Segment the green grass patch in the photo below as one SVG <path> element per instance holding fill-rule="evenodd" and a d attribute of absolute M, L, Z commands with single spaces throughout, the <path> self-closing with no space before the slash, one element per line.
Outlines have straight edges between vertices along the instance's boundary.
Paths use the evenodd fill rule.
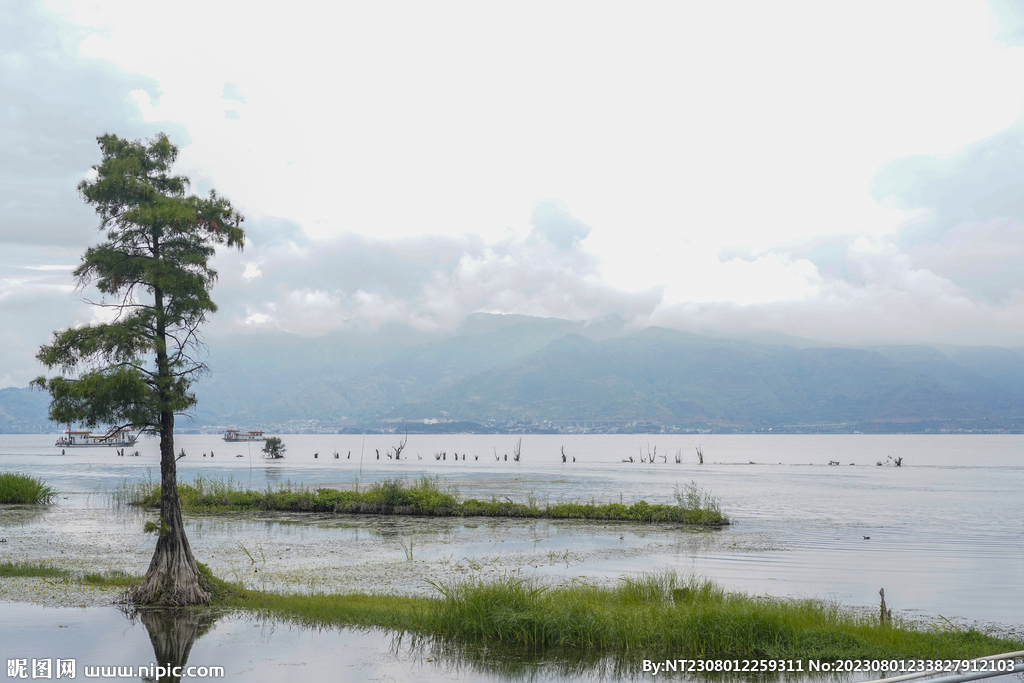
<path fill-rule="evenodd" d="M 232 481 L 197 477 L 192 484 L 179 484 L 178 493 L 184 511 L 255 510 L 344 514 L 374 514 L 455 517 L 501 517 L 645 522 L 669 522 L 707 526 L 729 525 L 728 517 L 721 512 L 717 501 L 694 482 L 676 490 L 677 505 L 650 504 L 642 499 L 634 504 L 561 502 L 538 506 L 534 500 L 524 503 L 505 501 L 460 500 L 458 488 L 441 486 L 437 478 L 424 476 L 410 483 L 399 479 L 389 479 L 373 484 L 366 490 L 311 489 L 288 484 L 263 490 L 247 489 Z M 123 484 L 114 497 L 135 505 L 158 507 L 160 503 L 160 486 L 151 482 L 147 484 Z"/>
<path fill-rule="evenodd" d="M 509 577 L 493 582 L 473 582 L 455 586 L 437 586 L 443 597 L 433 615 L 432 631 L 448 636 L 513 645 L 535 651 L 675 653 L 676 657 L 797 659 L 872 658 L 967 658 L 1020 649 L 1024 643 L 991 637 L 974 630 L 923 630 L 902 624 L 881 626 L 876 620 L 819 600 L 790 600 L 726 592 L 710 581 L 682 580 L 673 573 L 625 579 L 615 588 L 575 585 L 547 588 Z"/>
<path fill-rule="evenodd" d="M 672 572 L 623 578 L 615 587 L 600 587 L 575 582 L 552 588 L 511 576 L 452 585 L 434 584 L 438 597 L 413 597 L 373 594 L 286 594 L 253 590 L 219 579 L 201 562 L 199 568 L 215 606 L 274 616 L 311 627 L 348 626 L 381 627 L 428 638 L 442 647 L 486 646 L 493 656 L 499 649 L 513 658 L 538 657 L 597 662 L 606 655 L 630 663 L 636 658 L 773 659 L 818 660 L 853 659 L 964 659 L 1024 649 L 1024 641 L 992 636 L 973 629 L 936 625 L 928 628 L 906 623 L 879 624 L 878 619 L 821 600 L 776 598 L 728 592 L 711 581 L 680 577 Z M 27 576 L 62 578 L 100 587 L 128 587 L 141 579 L 118 571 L 81 575 L 43 564 L 0 563 L 0 577 Z"/>
<path fill-rule="evenodd" d="M 125 587 L 137 584 L 141 578 L 119 570 L 111 570 L 100 572 L 81 574 L 42 563 L 15 562 L 0 563 L 0 578 L 14 577 L 58 578 L 98 587 Z"/>
<path fill-rule="evenodd" d="M 124 588 L 136 585 L 141 582 L 141 577 L 135 576 L 119 570 L 110 570 L 105 572 L 89 573 L 81 577 L 81 581 L 86 584 L 98 587 L 115 587 Z"/>
<path fill-rule="evenodd" d="M 554 656 L 574 658 L 617 657 L 734 659 L 742 658 L 810 660 L 857 659 L 963 659 L 1024 649 L 1024 642 L 987 635 L 976 630 L 925 628 L 900 623 L 880 625 L 877 620 L 823 601 L 782 599 L 726 592 L 711 581 L 684 579 L 668 573 L 623 579 L 616 587 L 599 587 L 575 583 L 552 588 L 511 577 L 453 585 L 436 584 L 438 598 L 423 598 L 362 594 L 286 594 L 268 593 L 232 586 L 215 602 L 221 606 L 279 616 L 312 627 L 351 625 L 384 627 L 432 638 L 439 643 L 505 648 L 512 656 Z"/>
<path fill-rule="evenodd" d="M 283 594 L 243 589 L 236 586 L 228 597 L 214 601 L 217 606 L 248 610 L 279 616 L 307 626 L 318 628 L 343 625 L 386 628 L 402 631 L 429 632 L 430 615 L 437 600 L 401 596 L 358 593 L 348 594 Z"/>
<path fill-rule="evenodd" d="M 0 476 L 0 504 L 47 504 L 57 497 L 58 492 L 49 486 L 41 479 L 18 473 L 2 472 Z"/>
<path fill-rule="evenodd" d="M 7 563 L 0 563 L 0 577 L 30 577 L 53 578 L 67 578 L 71 576 L 71 572 L 41 563 L 6 562 Z"/>

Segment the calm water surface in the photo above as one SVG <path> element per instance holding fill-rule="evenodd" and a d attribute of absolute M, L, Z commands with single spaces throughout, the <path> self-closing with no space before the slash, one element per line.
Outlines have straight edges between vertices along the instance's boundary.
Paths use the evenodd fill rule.
<path fill-rule="evenodd" d="M 535 682 L 636 680 L 641 665 L 600 661 L 573 664 L 535 661 L 527 663 L 498 659 L 493 652 L 454 650 L 433 642 L 373 629 L 313 629 L 256 617 L 225 614 L 177 631 L 179 637 L 154 644 L 153 634 L 161 630 L 167 632 L 167 621 L 155 623 L 137 615 L 130 617 L 115 608 L 50 609 L 28 604 L 5 604 L 4 618 L 24 625 L 6 630 L 0 650 L 5 659 L 43 660 L 75 659 L 76 681 L 105 667 L 131 668 L 134 675 L 117 677 L 143 681 L 158 663 L 170 666 L 223 667 L 224 676 L 213 680 L 289 683 L 299 680 L 346 681 L 419 681 L 430 683 L 457 681 L 500 681 L 528 679 Z"/>
<path fill-rule="evenodd" d="M 411 564 L 449 572 L 491 562 L 491 570 L 516 566 L 548 580 L 613 580 L 621 574 L 666 568 L 708 576 L 729 587 L 755 593 L 832 598 L 849 605 L 872 607 L 882 586 L 890 605 L 903 615 L 928 620 L 942 617 L 1019 629 L 1024 620 L 1024 435 L 680 436 L 648 435 L 523 436 L 521 463 L 511 461 L 518 435 L 410 435 L 401 461 L 388 460 L 384 454 L 400 436 L 284 435 L 289 454 L 284 461 L 264 462 L 256 444 L 227 444 L 215 436 L 179 435 L 175 446 L 189 454 L 179 462 L 179 478 L 224 477 L 256 488 L 285 483 L 345 487 L 396 477 L 432 475 L 459 487 L 462 497 L 559 500 L 672 503 L 674 486 L 694 480 L 713 493 L 736 524 L 720 532 L 697 534 L 678 529 L 571 523 L 452 520 L 394 520 L 375 518 L 298 519 L 287 525 L 250 516 L 188 518 L 189 534 L 199 556 L 228 557 L 241 537 L 249 547 L 279 548 L 281 561 L 321 569 L 331 561 L 325 548 L 338 547 L 335 564 L 354 564 L 344 552 L 380 559 L 393 591 L 423 592 L 423 574 L 409 573 Z M 28 518 L 0 512 L 5 537 L 26 536 L 25 544 L 9 543 L 0 551 L 0 562 L 30 556 L 46 559 L 46 530 L 68 534 L 79 526 L 78 546 L 61 547 L 72 554 L 110 542 L 112 554 L 120 547 L 151 546 L 152 539 L 138 533 L 142 512 L 104 510 L 102 502 L 117 484 L 158 476 L 157 441 L 147 438 L 138 443 L 139 457 L 117 457 L 112 449 L 68 449 L 65 456 L 53 444 L 56 436 L 0 436 L 0 469 L 42 476 L 63 493 L 56 506 Z M 396 536 L 417 539 L 415 562 L 406 564 Z M 904 458 L 902 468 L 875 466 L 889 456 Z M 658 446 L 654 465 L 638 461 Z M 704 451 L 705 465 L 697 465 L 697 445 Z M 411 655 L 397 651 L 395 662 L 406 662 Z M 570 462 L 560 462 L 563 445 Z"/>

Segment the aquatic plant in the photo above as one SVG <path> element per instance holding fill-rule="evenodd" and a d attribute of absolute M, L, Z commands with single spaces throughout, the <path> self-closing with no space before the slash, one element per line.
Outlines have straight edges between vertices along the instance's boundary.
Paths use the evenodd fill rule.
<path fill-rule="evenodd" d="M 510 575 L 494 581 L 473 581 L 455 585 L 435 585 L 442 597 L 429 613 L 426 623 L 429 630 L 448 637 L 518 646 L 533 652 L 557 651 L 641 653 L 655 659 L 661 653 L 677 658 L 865 659 L 969 657 L 1019 649 L 1021 643 L 986 636 L 977 631 L 926 631 L 898 622 L 882 626 L 874 619 L 820 600 L 794 600 L 727 592 L 711 581 L 668 572 L 623 578 L 617 587 L 608 588 L 575 583 L 549 588 Z"/>
<path fill-rule="evenodd" d="M 82 576 L 82 582 L 86 584 L 98 587 L 118 587 L 125 588 L 137 585 L 141 582 L 141 577 L 131 575 L 121 570 L 109 570 L 102 572 L 88 573 Z"/>
<path fill-rule="evenodd" d="M 60 578 L 67 577 L 71 575 L 69 571 L 46 564 L 37 562 L 33 563 L 24 562 L 6 562 L 0 564 L 0 577 L 27 577 Z"/>
<path fill-rule="evenodd" d="M 407 542 L 403 537 L 399 539 L 402 549 L 405 555 L 407 561 L 412 562 L 414 558 L 413 552 L 414 548 L 414 539 L 410 537 Z"/>
<path fill-rule="evenodd" d="M 881 626 L 876 618 L 816 599 L 787 599 L 728 592 L 712 581 L 667 572 L 622 578 L 617 586 L 603 587 L 574 582 L 558 586 L 545 586 L 511 575 L 456 584 L 433 583 L 439 597 L 425 598 L 360 594 L 283 594 L 233 589 L 222 605 L 278 615 L 309 626 L 352 625 L 379 626 L 433 638 L 435 643 L 485 644 L 491 653 L 498 647 L 511 656 L 596 656 L 661 658 L 740 659 L 808 660 L 863 659 L 962 659 L 1023 649 L 1024 643 L 988 635 L 975 630 L 925 630 L 898 620 Z"/>
<path fill-rule="evenodd" d="M 674 496 L 679 507 L 694 518 L 702 520 L 694 523 L 711 523 L 722 517 L 718 500 L 709 492 L 700 487 L 694 480 L 680 488 L 678 484 L 674 489 Z"/>
<path fill-rule="evenodd" d="M 438 594 L 433 598 L 377 594 L 279 593 L 251 589 L 217 578 L 204 564 L 197 564 L 216 606 L 275 616 L 312 627 L 356 625 L 386 628 L 425 637 L 442 649 L 448 644 L 485 645 L 492 658 L 500 651 L 510 657 L 628 657 L 633 664 L 638 653 L 650 659 L 760 659 L 801 661 L 814 660 L 968 659 L 998 653 L 1024 650 L 1024 641 L 988 635 L 972 628 L 926 628 L 894 618 L 882 625 L 876 615 L 843 608 L 837 603 L 813 599 L 789 599 L 730 592 L 708 579 L 681 576 L 671 571 L 622 577 L 616 586 L 606 587 L 574 581 L 558 586 L 547 586 L 507 574 L 490 581 L 482 579 L 456 584 L 432 583 Z M 96 586 L 129 586 L 142 579 L 117 571 L 83 575 L 42 564 L 0 563 L 0 577 L 19 576 L 62 578 Z"/>
<path fill-rule="evenodd" d="M 316 490 L 286 484 L 275 489 L 249 490 L 230 480 L 207 479 L 200 476 L 191 484 L 178 485 L 182 509 L 196 511 L 239 510 L 257 510 L 346 514 L 384 514 L 453 517 L 504 517 L 644 522 L 671 522 L 715 527 L 729 524 L 728 517 L 721 513 L 717 500 L 697 487 L 675 505 L 650 504 L 643 499 L 632 504 L 560 502 L 538 506 L 532 497 L 527 503 L 515 503 L 511 499 L 484 501 L 473 499 L 460 501 L 458 488 L 452 486 L 442 487 L 437 477 L 423 476 L 409 483 L 401 479 L 388 479 L 373 484 L 365 491 L 320 488 Z M 153 506 L 160 500 L 159 485 L 153 482 L 148 488 L 130 488 L 136 505 Z M 692 494 L 697 504 L 685 497 Z"/>
<path fill-rule="evenodd" d="M 0 564 L 0 578 L 19 577 L 28 577 L 54 579 L 64 579 L 98 587 L 126 587 L 136 585 L 141 581 L 141 577 L 128 574 L 120 570 L 110 570 L 102 572 L 79 574 L 66 569 L 39 562 L 9 562 Z"/>
<path fill-rule="evenodd" d="M 42 479 L 23 474 L 6 472 L 0 472 L 0 504 L 47 504 L 57 497 L 58 492 L 46 484 Z"/>

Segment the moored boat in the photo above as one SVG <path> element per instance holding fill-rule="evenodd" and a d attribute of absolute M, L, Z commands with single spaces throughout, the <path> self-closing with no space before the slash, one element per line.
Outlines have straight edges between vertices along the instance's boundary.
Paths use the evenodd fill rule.
<path fill-rule="evenodd" d="M 245 442 L 266 441 L 267 438 L 262 430 L 256 430 L 247 432 L 243 432 L 233 429 L 224 430 L 223 440 L 227 442 Z"/>
<path fill-rule="evenodd" d="M 133 446 L 138 439 L 138 434 L 129 428 L 114 429 L 106 434 L 94 434 L 88 431 L 80 430 L 68 430 L 65 435 L 58 439 L 55 445 L 62 447 L 93 447 L 97 446 L 116 447 Z"/>

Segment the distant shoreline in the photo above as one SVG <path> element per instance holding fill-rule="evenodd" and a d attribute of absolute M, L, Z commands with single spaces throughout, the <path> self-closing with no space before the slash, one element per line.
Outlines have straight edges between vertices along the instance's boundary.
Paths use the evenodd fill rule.
<path fill-rule="evenodd" d="M 949 429 L 935 428 L 888 430 L 848 429 L 792 430 L 780 428 L 750 430 L 738 429 L 707 429 L 697 430 L 667 429 L 663 431 L 646 429 L 628 430 L 600 430 L 596 429 L 576 430 L 532 429 L 501 429 L 481 427 L 477 429 L 467 429 L 461 424 L 457 429 L 432 429 L 397 427 L 356 427 L 333 430 L 296 430 L 280 429 L 272 425 L 259 425 L 255 426 L 269 434 L 290 435 L 344 435 L 348 436 L 401 434 L 420 435 L 570 435 L 574 436 L 631 435 L 664 436 L 741 435 L 751 436 L 794 435 L 836 435 L 845 436 L 868 435 L 916 435 L 920 436 L 1024 434 L 1024 427 L 977 429 Z M 65 428 L 60 430 L 16 431 L 0 430 L 0 435 L 19 436 L 51 435 L 55 438 L 65 433 Z M 196 435 L 219 436 L 222 430 L 186 429 L 176 428 L 175 433 L 181 435 Z"/>

